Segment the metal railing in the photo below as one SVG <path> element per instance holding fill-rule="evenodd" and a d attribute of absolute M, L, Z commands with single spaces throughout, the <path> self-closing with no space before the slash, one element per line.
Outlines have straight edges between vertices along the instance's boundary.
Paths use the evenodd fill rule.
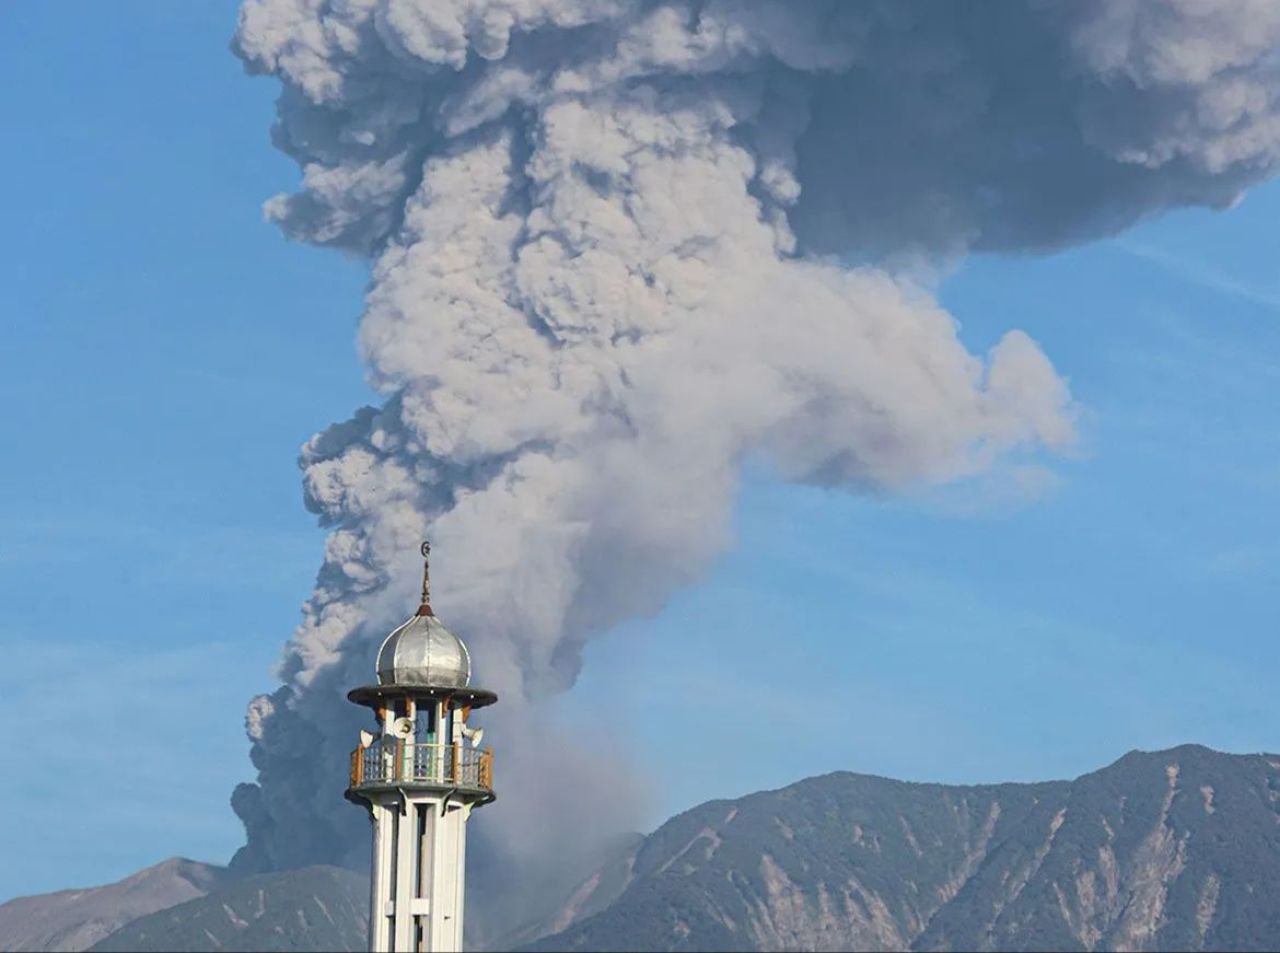
<path fill-rule="evenodd" d="M 493 751 L 488 749 L 479 750 L 456 744 L 414 744 L 384 736 L 367 747 L 359 747 L 352 752 L 350 762 L 350 788 L 356 788 L 367 785 L 407 783 L 420 783 L 491 791 L 493 786 Z"/>

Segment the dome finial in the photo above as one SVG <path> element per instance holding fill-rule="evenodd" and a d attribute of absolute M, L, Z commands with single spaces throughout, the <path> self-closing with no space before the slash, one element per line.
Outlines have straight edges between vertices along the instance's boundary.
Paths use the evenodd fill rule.
<path fill-rule="evenodd" d="M 430 602 L 429 560 L 431 548 L 429 542 L 424 541 L 420 550 L 424 560 L 423 580 L 421 604 L 417 612 L 417 616 L 430 616 L 434 615 Z"/>

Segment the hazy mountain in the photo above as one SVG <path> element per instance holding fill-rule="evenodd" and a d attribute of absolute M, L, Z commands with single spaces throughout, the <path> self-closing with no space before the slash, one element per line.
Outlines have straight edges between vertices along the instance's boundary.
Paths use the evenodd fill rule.
<path fill-rule="evenodd" d="M 14 899 L 0 906 L 0 951 L 78 951 L 86 949 L 132 920 L 204 895 L 227 879 L 223 868 L 179 858 L 172 858 L 112 884 Z"/>
<path fill-rule="evenodd" d="M 603 910 L 618 897 L 627 884 L 631 859 L 644 838 L 640 833 L 619 836 L 585 853 L 567 851 L 555 876 L 546 876 L 537 884 L 520 883 L 510 879 L 482 878 L 469 874 L 466 941 L 468 949 L 507 951 L 563 930 L 578 920 Z"/>
<path fill-rule="evenodd" d="M 236 951 L 351 951 L 367 949 L 368 883 L 366 876 L 338 867 L 318 866 L 245 878 L 234 882 L 214 893 L 131 922 L 92 948 L 96 951 L 172 951 L 176 953 L 201 950 Z"/>
<path fill-rule="evenodd" d="M 314 867 L 257 876 L 232 882 L 209 895 L 130 922 L 94 947 L 93 951 L 136 951 L 269 950 L 316 951 L 362 950 L 366 948 L 368 879 L 364 873 L 333 867 Z M 636 834 L 624 836 L 594 851 L 595 863 L 584 867 L 589 858 L 576 857 L 560 879 L 524 888 L 519 898 L 501 888 L 493 904 L 469 905 L 468 948 L 507 950 L 568 926 L 577 919 L 603 909 L 625 886 L 626 862 L 643 836 Z M 583 880 L 592 866 L 600 869 Z"/>
<path fill-rule="evenodd" d="M 1237 756 L 1186 745 L 1163 753 L 1131 753 L 1105 769 L 1071 781 L 965 787 L 908 783 L 844 772 L 809 779 L 780 790 L 709 803 L 673 818 L 648 837 L 623 839 L 610 846 L 595 873 L 574 883 L 543 885 L 521 906 L 524 928 L 488 941 L 497 950 L 528 942 L 527 950 L 1018 950 L 1051 949 L 1121 950 L 1280 949 L 1280 755 Z M 316 866 L 227 883 L 208 895 L 135 920 L 97 945 L 96 950 L 355 950 L 365 948 L 367 880 L 362 873 Z M 16 948 L 14 928 L 0 922 L 7 950 Z"/>
<path fill-rule="evenodd" d="M 1166 752 L 1130 754 L 1102 770 L 1070 782 L 959 787 L 906 783 L 842 772 L 732 801 L 710 802 L 674 818 L 649 837 L 631 855 L 625 884 L 606 909 L 528 948 L 532 950 L 775 950 L 1278 949 L 1280 940 L 1280 756 L 1234 756 L 1186 745 Z"/>

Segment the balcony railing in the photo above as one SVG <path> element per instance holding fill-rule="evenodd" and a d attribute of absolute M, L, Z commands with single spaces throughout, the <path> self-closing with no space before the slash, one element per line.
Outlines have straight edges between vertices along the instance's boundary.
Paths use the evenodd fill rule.
<path fill-rule="evenodd" d="M 373 785 L 422 784 L 493 791 L 493 753 L 490 749 L 479 750 L 459 745 L 435 744 L 414 744 L 383 736 L 367 747 L 361 747 L 352 752 L 350 762 L 350 785 L 352 789 Z"/>

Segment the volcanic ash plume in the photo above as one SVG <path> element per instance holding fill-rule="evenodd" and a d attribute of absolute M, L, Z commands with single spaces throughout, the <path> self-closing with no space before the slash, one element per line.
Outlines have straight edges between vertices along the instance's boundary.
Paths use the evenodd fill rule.
<path fill-rule="evenodd" d="M 279 691 L 252 703 L 248 722 L 259 779 L 233 799 L 250 835 L 240 866 L 276 867 L 359 856 L 368 828 L 336 792 L 354 732 L 344 689 L 369 680 L 377 642 L 414 604 L 417 544 L 427 530 L 437 549 L 437 608 L 473 648 L 480 682 L 502 693 L 503 784 L 522 790 L 485 813 L 511 850 L 536 852 L 565 833 L 548 829 L 536 794 L 549 760 L 558 774 L 554 792 L 628 807 L 634 797 L 620 765 L 603 764 L 527 727 L 530 707 L 573 684 L 585 642 L 625 618 L 655 611 L 722 551 L 743 458 L 765 459 L 783 479 L 881 492 L 979 474 L 1012 450 L 1060 449 L 1073 438 L 1069 391 L 1031 339 L 1013 330 L 985 356 L 967 352 L 950 317 L 900 269 L 972 249 L 1036 251 L 1103 234 L 1172 204 L 1225 205 L 1275 168 L 1280 140 L 1276 78 L 1280 3 L 856 3 L 833 0 L 649 2 L 638 0 L 246 0 L 236 44 L 246 64 L 283 82 L 275 140 L 304 170 L 301 191 L 269 201 L 266 212 L 291 237 L 370 258 L 373 272 L 360 329 L 360 350 L 384 402 L 320 433 L 302 451 L 308 504 L 332 531 L 306 617 L 287 648 Z"/>

